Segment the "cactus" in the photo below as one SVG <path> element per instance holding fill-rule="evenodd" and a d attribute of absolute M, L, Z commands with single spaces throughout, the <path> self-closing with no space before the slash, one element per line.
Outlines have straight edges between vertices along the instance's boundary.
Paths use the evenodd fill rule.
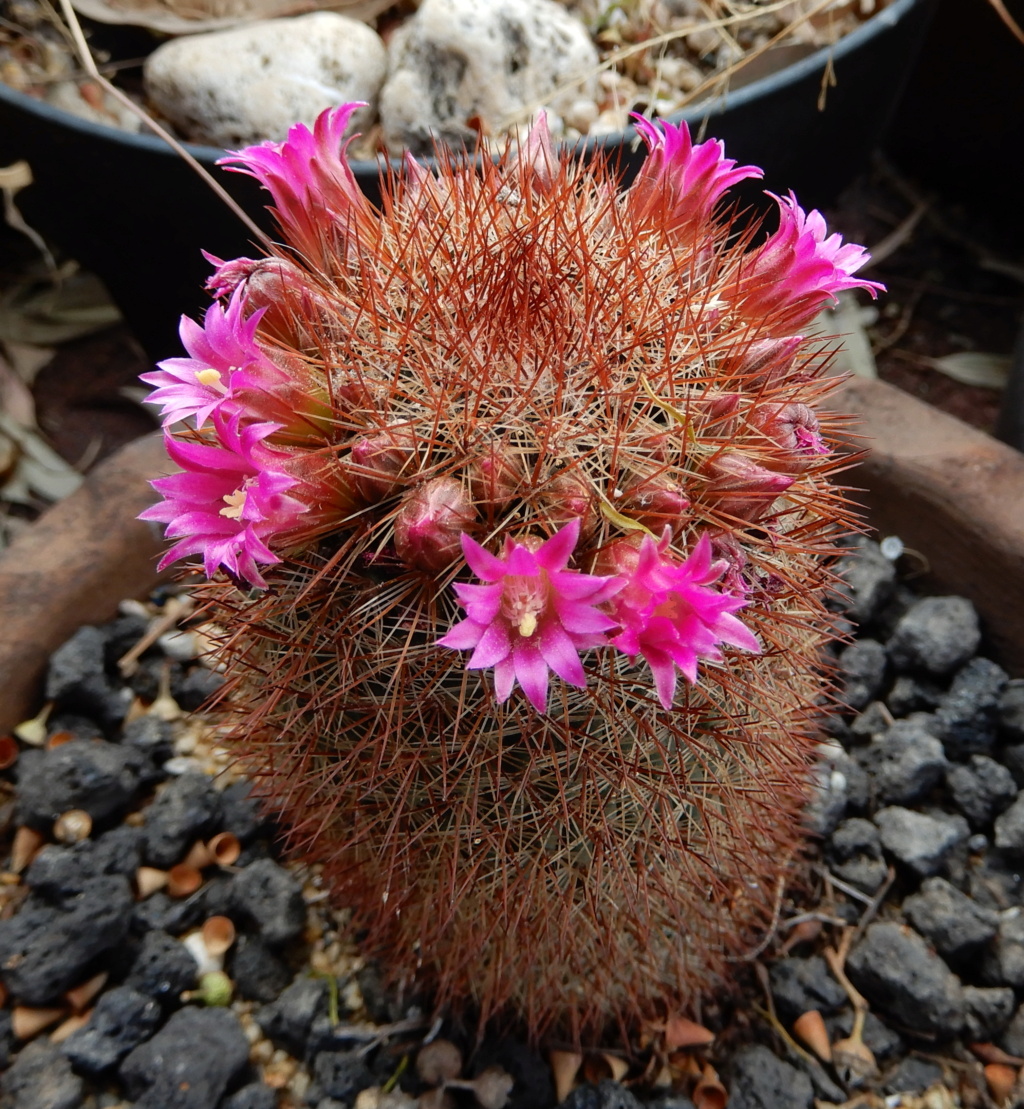
<path fill-rule="evenodd" d="M 468 1005 L 481 1022 L 510 1015 L 536 1039 L 550 1032 L 576 1039 L 691 1007 L 763 933 L 798 856 L 821 698 L 820 653 L 831 632 L 822 598 L 836 538 L 849 523 L 818 405 L 830 388 L 820 344 L 800 332 L 840 288 L 879 288 L 853 275 L 868 256 L 827 233 L 820 215 L 778 197 L 780 228 L 766 238 L 737 227 L 729 188 L 761 172 L 726 159 L 720 142 L 692 144 L 686 126 L 637 124 L 650 153 L 638 179 L 622 194 L 601 159 L 587 165 L 552 150 L 542 116 L 517 151 L 475 167 L 442 155 L 436 176 L 409 158 L 403 174 L 387 179 L 379 212 L 361 197 L 344 157 L 349 105 L 227 161 L 268 188 L 286 243 L 268 258 L 215 262 L 205 325 L 182 320 L 187 355 L 145 376 L 165 414 L 171 456 L 183 469 L 154 483 L 165 499 L 148 512 L 177 541 L 164 561 L 201 554 L 210 580 L 201 589 L 222 632 L 230 740 L 288 825 L 293 849 L 324 864 L 328 886 L 393 981 L 429 988 L 438 1006 Z"/>

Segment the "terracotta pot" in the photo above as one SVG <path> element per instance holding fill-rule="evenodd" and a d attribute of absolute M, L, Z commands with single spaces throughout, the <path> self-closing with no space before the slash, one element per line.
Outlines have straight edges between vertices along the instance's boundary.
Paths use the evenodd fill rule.
<path fill-rule="evenodd" d="M 898 534 L 906 546 L 924 553 L 929 563 L 928 583 L 936 589 L 965 595 L 975 603 L 1000 662 L 1015 675 L 1024 674 L 1024 513 L 1020 512 L 1024 482 L 1024 455 L 880 380 L 853 379 L 843 384 L 830 403 L 834 409 L 862 413 L 854 433 L 871 446 L 866 459 L 848 476 L 875 527 L 882 535 Z M 154 497 L 146 480 L 171 468 L 158 434 L 134 441 L 99 466 L 76 493 L 51 509 L 0 558 L 0 735 L 38 710 L 47 657 L 82 624 L 103 622 L 116 614 L 118 602 L 128 596 L 143 596 L 159 582 L 154 566 L 163 544 L 156 532 L 134 518 Z"/>

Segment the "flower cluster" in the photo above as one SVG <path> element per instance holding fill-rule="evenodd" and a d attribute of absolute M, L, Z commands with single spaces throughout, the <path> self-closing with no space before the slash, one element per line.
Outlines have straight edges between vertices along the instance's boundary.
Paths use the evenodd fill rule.
<path fill-rule="evenodd" d="M 499 703 L 507 700 L 517 680 L 536 710 L 546 712 L 549 669 L 573 687 L 585 687 L 586 677 L 578 652 L 608 644 L 632 658 L 642 655 L 650 667 L 661 706 L 670 710 L 674 701 L 677 667 L 691 683 L 697 681 L 698 658 L 722 662 L 721 642 L 759 653 L 759 641 L 732 613 L 748 603 L 711 587 L 727 569 L 726 561 L 712 562 L 710 538 L 704 534 L 688 558 L 679 564 L 668 554 L 669 528 L 659 544 L 646 535 L 638 548 L 628 540 L 619 540 L 610 561 L 622 571 L 599 577 L 567 568 L 579 536 L 579 520 L 573 520 L 544 543 L 506 541 L 503 557 L 494 556 L 465 534 L 461 543 L 469 567 L 486 585 L 455 584 L 456 593 L 468 616 L 439 641 L 439 645 L 456 649 L 474 648 L 467 669 L 495 668 L 495 696 Z M 618 630 L 610 641 L 606 633 Z"/>
<path fill-rule="evenodd" d="M 537 500 L 542 518 L 516 521 L 523 540 L 504 532 L 502 555 L 492 554 L 473 537 L 482 517 L 521 497 L 527 470 L 487 447 L 459 474 L 418 475 L 417 431 L 338 407 L 344 397 L 369 397 L 359 377 L 317 364 L 309 352 L 357 314 L 332 298 L 323 273 L 362 244 L 379 244 L 380 219 L 360 192 L 345 158 L 344 137 L 357 104 L 325 112 L 311 129 L 296 123 L 283 143 L 266 143 L 228 155 L 228 168 L 256 177 L 271 194 L 278 220 L 297 256 L 215 262 L 211 288 L 219 298 L 200 323 L 183 317 L 180 335 L 188 356 L 168 359 L 142 378 L 155 387 L 149 401 L 161 406 L 170 457 L 183 471 L 153 483 L 164 499 L 144 516 L 164 523 L 174 544 L 161 563 L 200 554 L 208 576 L 222 569 L 239 582 L 267 589 L 263 571 L 293 547 L 347 528 L 354 516 L 383 523 L 383 547 L 405 571 L 443 576 L 465 565 L 483 584 L 454 583 L 465 618 L 435 642 L 443 648 L 472 649 L 467 669 L 493 669 L 496 701 L 505 702 L 517 682 L 537 711 L 546 711 L 550 672 L 575 688 L 587 685 L 580 652 L 605 646 L 648 663 L 660 704 L 672 707 L 678 674 L 695 683 L 699 661 L 723 662 L 722 644 L 757 652 L 758 640 L 733 614 L 748 603 L 742 549 L 721 530 L 770 522 L 779 500 L 827 448 L 812 408 L 792 401 L 743 405 L 740 391 L 689 395 L 689 414 L 664 406 L 682 424 L 699 417 L 725 434 L 737 419 L 756 430 L 765 446 L 756 457 L 728 446 L 695 458 L 700 503 L 679 472 L 627 474 L 621 481 L 627 536 L 601 523 L 597 507 L 608 497 L 579 466 L 549 479 Z M 741 385 L 769 382 L 787 374 L 803 339 L 792 334 L 842 289 L 882 287 L 853 275 L 869 259 L 862 248 L 828 235 L 820 212 L 805 213 L 792 197 L 778 198 L 780 228 L 759 246 L 735 254 L 706 319 L 750 337 L 722 349 L 720 363 Z M 634 227 L 647 222 L 668 233 L 713 241 L 724 199 L 735 184 L 762 174 L 725 157 L 720 141 L 692 142 L 687 125 L 658 125 L 641 118 L 635 122 L 649 155 L 637 179 L 617 202 Z M 542 115 L 519 151 L 520 178 L 537 196 L 554 197 L 570 170 L 553 147 Z M 404 211 L 446 203 L 440 186 L 410 159 Z M 574 559 L 611 569 L 603 576 L 569 567 Z M 602 539 L 588 555 L 576 552 L 581 534 Z M 686 536 L 694 543 L 686 558 L 669 549 Z M 710 531 L 731 557 L 713 560 Z"/>

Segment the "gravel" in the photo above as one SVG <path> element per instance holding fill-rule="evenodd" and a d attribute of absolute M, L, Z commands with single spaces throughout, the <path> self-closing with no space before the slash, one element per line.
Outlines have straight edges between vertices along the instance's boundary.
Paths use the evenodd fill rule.
<path fill-rule="evenodd" d="M 127 1099 L 135 1109 L 277 1109 L 281 1086 L 296 1107 L 351 1109 L 364 1088 L 388 1082 L 404 1054 L 413 1056 L 428 1025 L 406 999 L 381 988 L 376 967 L 353 958 L 341 917 L 329 911 L 310 872 L 281 862 L 271 821 L 259 810 L 247 782 L 225 773 L 183 724 L 128 710 L 135 690 L 154 698 L 165 674 L 182 708 L 197 704 L 220 685 L 220 677 L 186 659 L 177 642 L 173 660 L 151 647 L 126 687 L 115 665 L 148 625 L 132 614 L 105 628 L 84 628 L 53 657 L 47 682 L 57 701 L 50 728 L 73 736 L 54 748 L 26 749 L 0 780 L 17 781 L 15 819 L 52 838 L 53 820 L 68 809 L 82 808 L 94 817 L 92 835 L 78 844 L 45 843 L 16 886 L 0 886 L 0 980 L 20 1006 L 65 1005 L 63 994 L 100 973 L 106 976 L 86 1025 L 57 1043 L 13 1038 L 10 1008 L 0 1008 L 1 1109 L 101 1109 Z M 992 1041 L 1014 1054 L 1024 1053 L 1024 738 L 1024 683 L 980 655 L 978 618 L 963 597 L 914 597 L 875 545 L 863 541 L 846 566 L 845 612 L 864 632 L 836 654 L 848 706 L 831 714 L 808 821 L 818 844 L 812 888 L 823 890 L 820 903 L 783 902 L 773 945 L 762 954 L 775 1011 L 786 1028 L 810 1009 L 823 1014 L 832 1043 L 855 1033 L 851 1001 L 820 952 L 841 939 L 840 919 L 856 927 L 845 969 L 871 1006 L 861 1031 L 878 1071 L 861 1077 L 793 1053 L 741 1000 L 739 1021 L 714 997 L 703 1015 L 708 1026 L 728 1030 L 706 1056 L 723 1077 L 731 1109 L 800 1109 L 852 1100 L 861 1090 L 907 1099 L 981 1070 L 964 1045 Z M 552 1109 L 555 1096 L 545 1055 L 508 1037 L 490 1036 L 477 1046 L 445 1027 L 468 1059 L 466 1078 L 496 1065 L 513 1081 L 507 1109 Z M 238 836 L 243 852 L 230 868 L 205 867 L 201 889 L 186 898 L 134 890 L 140 865 L 162 871 L 179 864 L 194 844 L 222 831 Z M 564 1103 L 572 1109 L 694 1109 L 684 1093 L 611 1081 L 590 1070 Z M 235 991 L 228 1007 L 205 1005 L 196 945 L 199 926 L 217 914 L 230 917 L 239 935 L 222 962 Z M 424 1089 L 409 1066 L 379 1109 L 410 1109 Z M 821 937 L 799 935 L 789 921 L 809 912 L 827 920 Z M 368 1022 L 411 1031 L 384 1030 L 368 1042 Z M 959 1058 L 955 1075 L 933 1060 Z"/>

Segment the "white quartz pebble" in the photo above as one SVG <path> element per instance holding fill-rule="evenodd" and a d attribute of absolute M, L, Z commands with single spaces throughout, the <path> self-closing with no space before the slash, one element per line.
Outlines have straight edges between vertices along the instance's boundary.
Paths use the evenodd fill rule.
<path fill-rule="evenodd" d="M 382 41 L 375 31 L 362 22 L 331 12 L 318 12 L 297 17 L 260 21 L 227 30 L 178 38 L 162 45 L 146 60 L 144 75 L 147 94 L 181 134 L 194 141 L 233 148 L 266 140 L 283 141 L 290 126 L 299 120 L 310 126 L 324 109 L 359 99 L 374 103 L 386 74 L 387 54 Z M 364 131 L 373 119 L 372 108 L 355 113 L 349 131 Z"/>

